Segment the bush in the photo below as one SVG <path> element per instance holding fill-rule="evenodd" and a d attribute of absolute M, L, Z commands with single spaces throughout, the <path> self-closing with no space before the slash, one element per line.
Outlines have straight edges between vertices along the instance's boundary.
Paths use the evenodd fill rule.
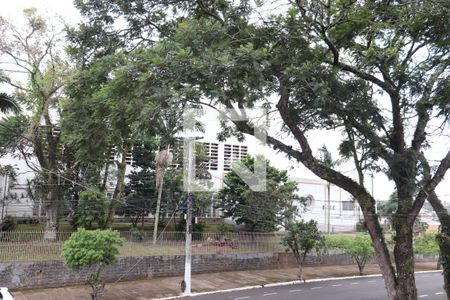
<path fill-rule="evenodd" d="M 235 229 L 233 225 L 229 224 L 222 223 L 218 225 L 218 228 L 217 226 L 219 232 L 231 232 L 235 230 L 233 229 Z"/>
<path fill-rule="evenodd" d="M 7 215 L 9 216 L 4 217 L 1 224 L 1 231 L 13 231 L 15 228 L 17 224 L 16 220 L 14 217 Z"/>
<path fill-rule="evenodd" d="M 175 231 L 179 232 L 176 236 L 177 240 L 181 240 L 185 239 L 185 235 L 184 233 L 186 230 L 186 221 L 183 219 L 176 224 L 175 225 Z M 206 226 L 202 223 L 201 222 L 197 223 L 193 223 L 192 225 L 192 229 L 193 233 L 200 233 L 204 232 L 204 227 Z M 193 240 L 200 240 L 202 239 L 201 235 L 197 234 L 193 234 L 192 237 Z"/>
<path fill-rule="evenodd" d="M 370 237 L 366 234 L 358 234 L 354 236 L 344 236 L 340 235 L 336 236 L 329 236 L 326 240 L 327 248 L 332 249 L 338 249 L 351 256 L 356 262 L 358 266 L 360 275 L 363 275 L 364 268 L 366 263 L 373 257 L 375 252 Z"/>
<path fill-rule="evenodd" d="M 135 241 L 143 241 L 145 235 L 143 231 L 135 227 L 132 227 L 130 230 L 132 236 Z"/>
<path fill-rule="evenodd" d="M 92 270 L 88 276 L 87 282 L 92 286 L 92 299 L 96 300 L 101 298 L 104 290 L 105 282 L 101 277 L 101 273 L 106 265 L 110 265 L 116 262 L 119 252 L 118 248 L 124 243 L 120 236 L 119 232 L 110 230 L 101 230 L 89 231 L 79 227 L 77 232 L 73 233 L 69 239 L 64 244 L 62 250 L 62 256 L 66 265 L 73 270 L 80 270 L 86 268 L 91 268 Z"/>
<path fill-rule="evenodd" d="M 420 236 L 414 241 L 414 252 L 419 253 L 427 256 L 432 255 L 438 255 L 439 253 L 439 247 L 436 240 L 436 234 L 434 233 L 425 233 Z"/>
<path fill-rule="evenodd" d="M 76 224 L 80 227 L 88 229 L 93 229 L 92 223 L 97 223 L 100 228 L 104 227 L 106 223 L 107 213 L 109 206 L 109 201 L 104 194 L 98 191 L 82 191 L 79 196 L 79 203 L 77 209 L 76 220 Z"/>
<path fill-rule="evenodd" d="M 39 218 L 33 217 L 22 217 L 17 219 L 17 224 L 39 224 L 40 222 Z"/>
<path fill-rule="evenodd" d="M 175 225 L 175 231 L 182 232 L 186 231 L 186 220 L 182 219 Z M 192 230 L 193 228 L 193 232 L 204 232 L 205 225 L 201 222 L 197 223 L 193 223 L 192 226 L 193 224 Z"/>
<path fill-rule="evenodd" d="M 356 225 L 356 231 L 359 232 L 366 232 L 368 231 L 367 228 L 365 220 L 359 220 L 357 224 Z"/>

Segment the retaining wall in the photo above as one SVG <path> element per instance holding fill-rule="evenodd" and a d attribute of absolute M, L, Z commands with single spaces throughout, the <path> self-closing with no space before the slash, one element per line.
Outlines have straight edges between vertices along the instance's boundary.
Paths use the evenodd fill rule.
<path fill-rule="evenodd" d="M 26 262 L 0 263 L 0 286 L 5 286 L 11 289 L 22 289 L 56 287 L 85 283 L 88 270 L 77 272 L 68 269 L 60 259 L 50 261 Z M 291 254 L 266 252 L 268 253 L 244 253 L 196 255 L 192 256 L 192 273 L 198 273 L 260 269 L 271 269 L 295 267 L 296 263 L 294 258 Z M 145 256 L 143 257 L 123 257 L 114 265 L 106 268 L 102 275 L 108 281 L 124 281 L 166 276 L 178 276 L 184 274 L 184 256 Z M 350 256 L 343 254 L 333 254 L 321 256 L 311 256 L 307 258 L 306 265 L 346 265 L 354 263 Z M 418 258 L 419 261 L 433 260 L 433 258 Z"/>

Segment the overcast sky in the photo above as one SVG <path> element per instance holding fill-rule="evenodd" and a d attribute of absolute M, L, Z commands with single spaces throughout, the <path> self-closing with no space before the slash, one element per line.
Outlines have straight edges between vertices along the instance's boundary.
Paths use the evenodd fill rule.
<path fill-rule="evenodd" d="M 13 0 L 3 4 L 0 15 L 16 22 L 20 20 L 24 8 L 35 7 L 46 15 L 51 16 L 60 16 L 66 24 L 74 25 L 81 20 L 80 15 L 73 5 L 72 0 Z M 310 134 L 312 147 L 316 150 L 324 144 L 337 156 L 336 150 L 340 136 L 340 132 L 314 132 Z M 291 174 L 296 177 L 304 177 L 311 178 L 315 176 L 299 164 L 288 160 L 281 154 L 275 155 L 273 151 L 269 150 L 270 156 L 273 162 L 275 162 L 277 167 L 283 167 L 291 169 Z M 375 176 L 374 184 L 375 188 L 375 199 L 385 200 L 394 190 L 394 186 L 384 175 L 380 174 Z M 450 202 L 450 182 L 448 174 L 445 179 L 439 186 L 436 193 L 444 200 Z M 432 159 L 436 159 L 448 150 L 448 139 L 444 139 L 442 145 L 438 145 L 436 153 Z M 354 169 L 351 164 L 344 164 L 339 168 L 347 175 L 352 175 L 355 179 Z M 367 179 L 369 191 L 370 189 L 370 176 Z"/>

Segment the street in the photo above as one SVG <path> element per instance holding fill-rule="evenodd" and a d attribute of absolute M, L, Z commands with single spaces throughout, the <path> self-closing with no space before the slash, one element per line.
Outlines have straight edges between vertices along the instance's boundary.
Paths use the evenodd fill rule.
<path fill-rule="evenodd" d="M 357 299 L 361 300 L 378 299 L 387 299 L 383 280 L 381 276 L 374 277 L 314 282 L 308 282 L 301 284 L 296 284 L 281 286 L 260 288 L 240 291 L 197 296 L 193 297 L 196 300 L 243 300 L 260 299 L 269 300 L 273 299 L 292 300 L 304 299 L 311 300 L 320 300 L 327 299 L 340 300 Z M 434 272 L 430 273 L 420 273 L 416 274 L 416 282 L 418 289 L 418 299 L 442 300 L 447 299 L 443 290 L 443 279 L 440 272 Z"/>

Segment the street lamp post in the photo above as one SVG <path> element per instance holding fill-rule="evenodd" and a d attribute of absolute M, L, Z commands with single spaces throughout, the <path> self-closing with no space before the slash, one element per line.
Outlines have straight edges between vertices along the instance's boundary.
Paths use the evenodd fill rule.
<path fill-rule="evenodd" d="M 192 213 L 193 199 L 192 188 L 193 180 L 195 177 L 195 140 L 203 138 L 201 137 L 195 137 L 186 139 L 185 144 L 185 151 L 187 151 L 187 165 L 185 170 L 185 174 L 184 178 L 186 182 L 185 189 L 188 195 L 187 200 L 186 227 L 185 252 L 185 257 L 184 288 L 183 294 L 187 296 L 191 294 L 191 275 L 192 253 Z"/>

